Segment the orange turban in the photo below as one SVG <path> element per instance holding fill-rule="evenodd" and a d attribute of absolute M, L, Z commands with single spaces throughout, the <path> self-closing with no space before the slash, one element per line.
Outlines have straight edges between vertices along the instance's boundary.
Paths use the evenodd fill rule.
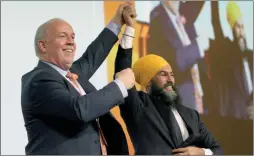
<path fill-rule="evenodd" d="M 133 71 L 135 75 L 136 82 L 145 87 L 146 87 L 151 80 L 156 74 L 160 69 L 169 64 L 168 63 L 166 60 L 159 56 L 153 54 L 149 54 L 141 58 L 135 63 L 133 67 Z"/>
<path fill-rule="evenodd" d="M 228 2 L 227 8 L 226 12 L 227 10 L 227 19 L 231 28 L 233 28 L 237 20 L 241 17 L 242 17 L 241 11 L 239 7 L 234 1 L 229 1 L 231 2 Z"/>

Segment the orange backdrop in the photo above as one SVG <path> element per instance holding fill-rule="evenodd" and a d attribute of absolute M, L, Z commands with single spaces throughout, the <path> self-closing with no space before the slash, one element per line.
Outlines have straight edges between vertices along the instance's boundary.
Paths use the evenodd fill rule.
<path fill-rule="evenodd" d="M 135 30 L 135 36 L 133 48 L 133 59 L 132 57 L 133 62 L 132 65 L 140 56 L 144 56 L 147 52 L 146 51 L 146 44 L 147 34 L 149 27 L 147 24 L 137 22 Z M 124 3 L 124 1 L 104 1 L 104 13 L 105 25 L 107 25 L 113 17 L 120 4 Z M 129 149 L 129 153 L 130 155 L 134 155 L 134 149 L 129 135 L 125 124 L 120 114 L 120 111 L 118 106 L 111 109 L 111 111 L 121 125 L 125 133 L 127 140 Z M 110 83 L 113 79 L 114 69 L 114 63 L 119 43 L 120 42 L 117 42 L 112 49 L 108 57 L 107 58 L 107 64 L 108 80 Z M 120 39 L 125 28 L 125 26 L 124 25 L 119 36 Z M 141 89 L 141 87 L 137 84 L 136 83 L 137 90 Z M 134 5 L 135 7 L 135 2 Z"/>

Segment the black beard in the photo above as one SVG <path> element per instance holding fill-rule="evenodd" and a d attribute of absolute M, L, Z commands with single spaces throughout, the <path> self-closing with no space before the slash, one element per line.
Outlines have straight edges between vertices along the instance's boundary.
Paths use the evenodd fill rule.
<path fill-rule="evenodd" d="M 150 95 L 155 98 L 158 99 L 159 99 L 165 102 L 167 106 L 168 105 L 172 105 L 170 106 L 177 104 L 179 100 L 179 95 L 176 88 L 173 84 L 174 83 L 167 83 L 167 84 L 162 87 L 164 88 L 160 88 L 153 82 L 152 82 Z M 164 90 L 164 89 L 169 86 L 171 86 L 173 90 L 173 91 L 170 92 L 172 93 L 169 93 L 165 91 Z"/>

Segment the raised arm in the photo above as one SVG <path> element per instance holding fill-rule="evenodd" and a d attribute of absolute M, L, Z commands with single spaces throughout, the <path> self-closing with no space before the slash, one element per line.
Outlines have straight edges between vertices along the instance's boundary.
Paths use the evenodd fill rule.
<path fill-rule="evenodd" d="M 121 71 L 118 75 L 118 79 L 110 83 L 103 88 L 97 91 L 92 92 L 82 96 L 78 94 L 70 94 L 71 90 L 68 89 L 68 85 L 66 81 L 60 76 L 55 74 L 55 71 L 50 69 L 37 70 L 31 77 L 23 77 L 22 80 L 22 95 L 29 95 L 29 97 L 22 98 L 22 103 L 30 105 L 26 108 L 32 109 L 33 116 L 46 117 L 51 117 L 69 120 L 75 120 L 85 122 L 89 122 L 109 112 L 109 110 L 118 104 L 123 104 L 125 95 L 123 93 L 123 87 L 125 90 L 133 87 L 135 81 L 134 79 L 134 75 L 132 75 L 127 71 Z M 100 66 L 98 65 L 104 61 L 100 58 L 105 56 L 103 55 L 109 52 L 111 48 L 109 45 L 113 46 L 114 42 L 110 39 L 117 38 L 115 34 L 106 28 L 105 28 L 96 40 L 88 47 L 88 51 L 78 60 L 74 64 L 75 68 L 80 68 L 89 78 L 94 71 Z M 112 21 L 117 24 L 117 19 Z M 124 8 L 124 4 L 118 9 Z M 28 81 L 33 83 L 25 84 Z M 121 15 L 120 20 L 121 22 Z"/>
<path fill-rule="evenodd" d="M 127 25 L 122 39 L 118 48 L 118 50 L 115 62 L 115 73 L 117 76 L 117 73 L 123 70 L 130 69 L 132 64 L 132 44 L 134 36 L 134 27 L 135 19 L 132 18 L 128 16 L 127 12 L 125 16 L 126 25 Z M 125 102 L 124 104 L 119 106 L 121 111 L 121 114 L 128 127 L 130 128 L 133 126 L 128 126 L 134 122 L 138 122 L 140 112 L 142 104 L 142 102 L 136 89 L 134 85 L 134 87 L 128 90 L 128 97 L 125 98 Z"/>
<path fill-rule="evenodd" d="M 125 4 L 120 5 L 114 17 L 111 21 L 107 26 L 98 36 L 88 47 L 84 54 L 78 60 L 73 63 L 73 66 L 76 66 L 82 70 L 87 79 L 91 79 L 90 78 L 96 71 L 100 66 L 106 58 L 114 45 L 118 40 L 118 35 L 123 24 L 122 19 L 122 14 L 124 7 L 125 7 L 130 4 L 126 3 L 123 3 Z"/>
<path fill-rule="evenodd" d="M 55 71 L 51 70 L 42 70 L 44 71 L 39 71 L 32 77 L 22 77 L 22 94 L 30 96 L 23 96 L 26 98 L 22 98 L 22 103 L 31 111 L 32 115 L 39 117 L 45 117 L 59 119 L 63 119 L 72 121 L 76 121 L 89 122 L 107 113 L 110 109 L 116 105 L 124 102 L 123 96 L 117 84 L 112 82 L 103 88 L 97 91 L 81 96 L 77 93 L 78 94 L 71 94 L 67 87 L 66 81 L 64 81 L 62 77 L 56 75 Z M 27 79 L 32 79 L 32 84 L 26 84 Z"/>
<path fill-rule="evenodd" d="M 180 5 L 180 12 L 187 20 L 187 24 L 193 24 L 196 20 L 199 15 L 200 12 L 205 2 L 206 1 L 186 1 L 185 3 L 181 2 Z"/>
<path fill-rule="evenodd" d="M 219 2 L 217 1 L 212 1 L 210 2 L 211 4 L 211 12 L 212 24 L 215 37 L 215 39 L 220 39 L 224 38 L 223 31 L 221 25 L 219 13 Z"/>

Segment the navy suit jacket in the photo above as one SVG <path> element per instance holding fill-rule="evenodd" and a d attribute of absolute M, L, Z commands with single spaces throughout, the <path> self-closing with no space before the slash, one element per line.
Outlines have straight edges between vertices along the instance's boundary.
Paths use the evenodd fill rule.
<path fill-rule="evenodd" d="M 22 76 L 22 86 L 21 105 L 28 137 L 28 143 L 26 147 L 26 154 L 39 154 L 62 155 L 67 154 L 74 155 L 78 154 L 97 155 L 101 154 L 99 135 L 96 120 L 99 117 L 100 124 L 108 144 L 107 148 L 108 154 L 128 154 L 128 149 L 126 139 L 123 131 L 120 125 L 109 112 L 111 108 L 124 101 L 123 95 L 116 83 L 112 82 L 107 85 L 98 91 L 95 88 L 89 81 L 89 80 L 105 59 L 113 46 L 119 38 L 112 32 L 109 29 L 105 28 L 93 42 L 89 46 L 83 56 L 73 63 L 70 71 L 79 75 L 78 81 L 87 94 L 81 97 L 76 89 L 57 71 L 50 66 L 40 61 L 34 69 L 28 73 Z"/>

